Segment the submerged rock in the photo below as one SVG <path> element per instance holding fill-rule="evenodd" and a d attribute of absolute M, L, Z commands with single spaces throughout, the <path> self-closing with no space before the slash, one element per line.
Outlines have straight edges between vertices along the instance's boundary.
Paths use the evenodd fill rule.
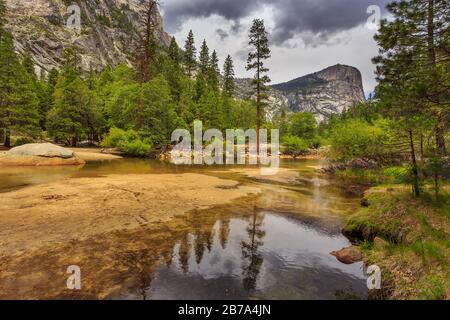
<path fill-rule="evenodd" d="M 14 148 L 0 156 L 0 166 L 49 166 L 72 165 L 80 165 L 85 163 L 85 161 L 77 157 L 73 151 L 50 143 L 34 143 L 32 144 L 28 144 Z"/>
<path fill-rule="evenodd" d="M 330 254 L 334 256 L 341 262 L 345 264 L 352 264 L 357 262 L 362 261 L 363 257 L 361 250 L 356 247 L 352 246 L 351 247 L 345 248 L 338 251 L 334 251 L 330 253 Z"/>

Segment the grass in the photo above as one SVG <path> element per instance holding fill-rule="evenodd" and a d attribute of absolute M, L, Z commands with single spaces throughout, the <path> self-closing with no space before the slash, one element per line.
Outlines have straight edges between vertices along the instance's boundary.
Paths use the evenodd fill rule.
<path fill-rule="evenodd" d="M 409 178 L 409 170 L 407 167 L 397 166 L 389 167 L 373 169 L 359 169 L 357 168 L 340 170 L 335 173 L 336 177 L 345 183 L 350 184 L 355 184 L 371 186 L 387 184 L 401 184 L 407 182 Z"/>
<path fill-rule="evenodd" d="M 381 186 L 370 189 L 366 194 L 366 199 L 369 204 L 367 208 L 362 208 L 354 215 L 350 217 L 344 229 L 344 233 L 354 240 L 362 248 L 367 263 L 379 265 L 382 269 L 384 278 L 383 286 L 389 289 L 389 299 L 450 299 L 450 272 L 449 268 L 450 256 L 450 187 L 447 183 L 443 188 L 443 193 L 437 200 L 434 196 L 432 190 L 425 186 L 423 195 L 417 199 L 412 198 L 409 186 L 403 185 L 391 186 Z M 385 245 L 375 245 L 373 241 L 376 236 L 386 240 Z"/>

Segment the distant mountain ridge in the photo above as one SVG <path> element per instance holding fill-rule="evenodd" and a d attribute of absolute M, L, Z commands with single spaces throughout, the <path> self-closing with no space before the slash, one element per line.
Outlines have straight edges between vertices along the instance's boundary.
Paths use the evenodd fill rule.
<path fill-rule="evenodd" d="M 361 72 L 356 67 L 338 64 L 317 72 L 303 76 L 287 82 L 270 86 L 283 96 L 290 110 L 294 112 L 302 112 L 307 111 L 313 113 L 318 121 L 324 121 L 333 114 L 340 114 L 347 108 L 356 103 L 365 101 Z"/>

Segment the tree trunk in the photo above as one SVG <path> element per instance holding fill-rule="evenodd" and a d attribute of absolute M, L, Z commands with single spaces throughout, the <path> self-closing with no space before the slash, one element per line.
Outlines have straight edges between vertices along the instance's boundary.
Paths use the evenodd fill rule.
<path fill-rule="evenodd" d="M 415 197 L 419 197 L 420 195 L 419 177 L 417 164 L 416 155 L 413 137 L 413 133 L 411 129 L 409 132 L 410 140 L 411 156 L 412 168 L 413 180 L 412 185 L 413 193 Z"/>
<path fill-rule="evenodd" d="M 3 144 L 5 140 L 5 132 L 4 128 L 0 128 L 0 143 Z"/>
<path fill-rule="evenodd" d="M 10 129 L 8 128 L 6 128 L 5 132 L 4 145 L 5 147 L 10 148 L 11 146 Z"/>
<path fill-rule="evenodd" d="M 261 105 L 261 93 L 260 72 L 261 68 L 260 63 L 261 51 L 259 45 L 259 40 L 258 38 L 257 59 L 257 104 L 256 125 L 257 145 L 257 156 L 259 160 L 260 146 L 260 125 L 261 127 L 260 119 L 261 109 L 260 111 Z"/>
<path fill-rule="evenodd" d="M 436 148 L 439 155 L 443 157 L 446 156 L 446 152 L 445 137 L 445 121 L 442 116 L 443 115 L 439 115 L 436 128 Z"/>
<path fill-rule="evenodd" d="M 436 67 L 436 60 L 435 37 L 435 27 L 434 23 L 435 17 L 435 9 L 434 5 L 436 0 L 428 0 L 427 17 L 427 35 L 428 57 L 428 61 L 431 72 L 432 80 L 435 85 L 437 80 Z M 435 130 L 436 142 L 436 146 L 439 155 L 444 156 L 446 155 L 446 150 L 444 134 L 445 136 L 445 122 L 442 115 L 439 113 Z"/>
<path fill-rule="evenodd" d="M 422 132 L 420 134 L 420 159 L 422 166 L 424 163 L 424 136 Z"/>
<path fill-rule="evenodd" d="M 76 147 L 77 145 L 77 140 L 78 140 L 76 135 L 74 135 L 71 140 L 71 147 Z"/>

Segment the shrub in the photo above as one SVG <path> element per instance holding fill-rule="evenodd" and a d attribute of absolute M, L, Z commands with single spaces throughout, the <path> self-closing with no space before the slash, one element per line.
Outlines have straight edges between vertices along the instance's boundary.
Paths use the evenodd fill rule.
<path fill-rule="evenodd" d="M 289 130 L 290 134 L 305 139 L 313 139 L 317 132 L 317 123 L 315 119 L 313 114 L 309 112 L 299 112 L 301 113 L 296 113 L 291 116 L 290 121 L 290 125 Z"/>
<path fill-rule="evenodd" d="M 16 140 L 15 141 L 13 144 L 15 147 L 20 146 L 27 144 L 34 143 L 35 141 L 31 138 L 25 137 L 21 137 Z"/>
<path fill-rule="evenodd" d="M 125 153 L 126 155 L 140 157 L 145 157 L 152 148 L 151 142 L 147 139 L 140 139 L 139 134 L 132 130 L 125 131 L 117 128 L 111 128 L 109 133 L 102 141 L 101 146 L 111 148 L 116 148 Z"/>
<path fill-rule="evenodd" d="M 358 119 L 349 119 L 338 123 L 331 131 L 330 140 L 332 146 L 331 153 L 332 157 L 336 159 L 345 161 L 357 158 L 377 159 L 385 154 L 384 146 L 384 142 L 387 142 L 389 138 L 389 132 L 382 123 L 369 124 L 368 122 Z"/>
<path fill-rule="evenodd" d="M 403 167 L 389 167 L 385 169 L 384 168 L 383 174 L 393 183 L 408 183 L 410 180 L 410 172 L 409 168 Z"/>
<path fill-rule="evenodd" d="M 294 136 L 288 135 L 290 136 L 285 136 L 282 141 L 284 147 L 284 151 L 287 152 L 306 152 L 308 149 L 308 144 L 304 139 Z"/>
<path fill-rule="evenodd" d="M 120 150 L 126 154 L 132 156 L 140 157 L 144 157 L 148 155 L 148 154 L 151 149 L 151 144 L 149 144 L 146 140 L 145 142 L 138 139 L 134 139 L 136 140 L 129 141 L 123 140 L 119 143 L 118 148 Z"/>

